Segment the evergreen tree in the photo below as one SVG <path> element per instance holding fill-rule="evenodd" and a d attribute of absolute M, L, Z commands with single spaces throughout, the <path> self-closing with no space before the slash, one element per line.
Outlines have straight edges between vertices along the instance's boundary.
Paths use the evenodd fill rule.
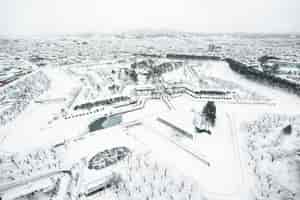
<path fill-rule="evenodd" d="M 215 125 L 216 117 L 216 107 L 214 102 L 212 101 L 208 101 L 206 105 L 204 107 L 202 113 L 205 117 L 207 121 L 211 123 L 212 127 L 213 126 Z"/>

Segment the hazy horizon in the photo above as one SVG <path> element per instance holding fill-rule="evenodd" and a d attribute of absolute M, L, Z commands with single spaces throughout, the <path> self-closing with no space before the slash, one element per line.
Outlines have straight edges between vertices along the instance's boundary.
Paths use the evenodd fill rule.
<path fill-rule="evenodd" d="M 76 1 L 68 0 L 0 0 L 0 35 L 19 35 L 52 34 L 97 33 L 123 32 L 135 30 L 151 30 L 155 31 L 164 30 L 207 33 L 300 33 L 300 13 L 300 2 L 297 0 L 289 0 L 285 1 L 279 0 L 254 0 L 250 1 L 232 0 L 223 1 L 211 0 L 167 0 L 163 1 L 157 0 L 148 1 L 142 0 L 121 1 L 113 0 L 108 1 L 102 0 L 80 0 Z"/>

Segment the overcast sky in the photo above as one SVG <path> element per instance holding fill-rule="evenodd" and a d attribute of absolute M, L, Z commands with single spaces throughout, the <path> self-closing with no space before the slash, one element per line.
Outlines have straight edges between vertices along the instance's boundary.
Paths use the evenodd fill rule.
<path fill-rule="evenodd" d="M 92 32 L 102 32 L 121 31 L 141 29 L 163 29 L 183 31 L 202 32 L 300 32 L 300 0 L 0 0 L 0 34 L 30 34 L 53 33 Z"/>

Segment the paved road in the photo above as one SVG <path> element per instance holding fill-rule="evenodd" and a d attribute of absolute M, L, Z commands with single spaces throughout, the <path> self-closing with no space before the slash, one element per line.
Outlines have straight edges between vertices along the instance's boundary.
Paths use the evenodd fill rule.
<path fill-rule="evenodd" d="M 249 199 L 249 193 L 250 189 L 249 182 L 247 178 L 247 171 L 245 168 L 245 163 L 243 159 L 241 158 L 244 157 L 240 154 L 242 154 L 241 146 L 239 140 L 238 130 L 237 128 L 235 119 L 233 114 L 226 113 L 227 116 L 230 124 L 230 130 L 231 128 L 230 135 L 230 136 L 232 140 L 233 150 L 235 154 L 237 165 L 239 166 L 240 172 L 239 170 L 240 176 L 240 185 L 239 187 L 240 199 L 246 199 L 247 196 Z"/>

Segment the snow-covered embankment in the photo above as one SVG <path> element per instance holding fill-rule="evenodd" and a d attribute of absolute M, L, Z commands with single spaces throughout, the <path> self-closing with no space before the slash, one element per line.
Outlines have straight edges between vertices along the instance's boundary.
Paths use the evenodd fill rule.
<path fill-rule="evenodd" d="M 17 81 L 0 89 L 0 126 L 2 126 L 13 120 L 36 98 L 49 88 L 50 84 L 50 81 L 47 76 L 43 71 L 37 71 L 23 77 Z"/>

